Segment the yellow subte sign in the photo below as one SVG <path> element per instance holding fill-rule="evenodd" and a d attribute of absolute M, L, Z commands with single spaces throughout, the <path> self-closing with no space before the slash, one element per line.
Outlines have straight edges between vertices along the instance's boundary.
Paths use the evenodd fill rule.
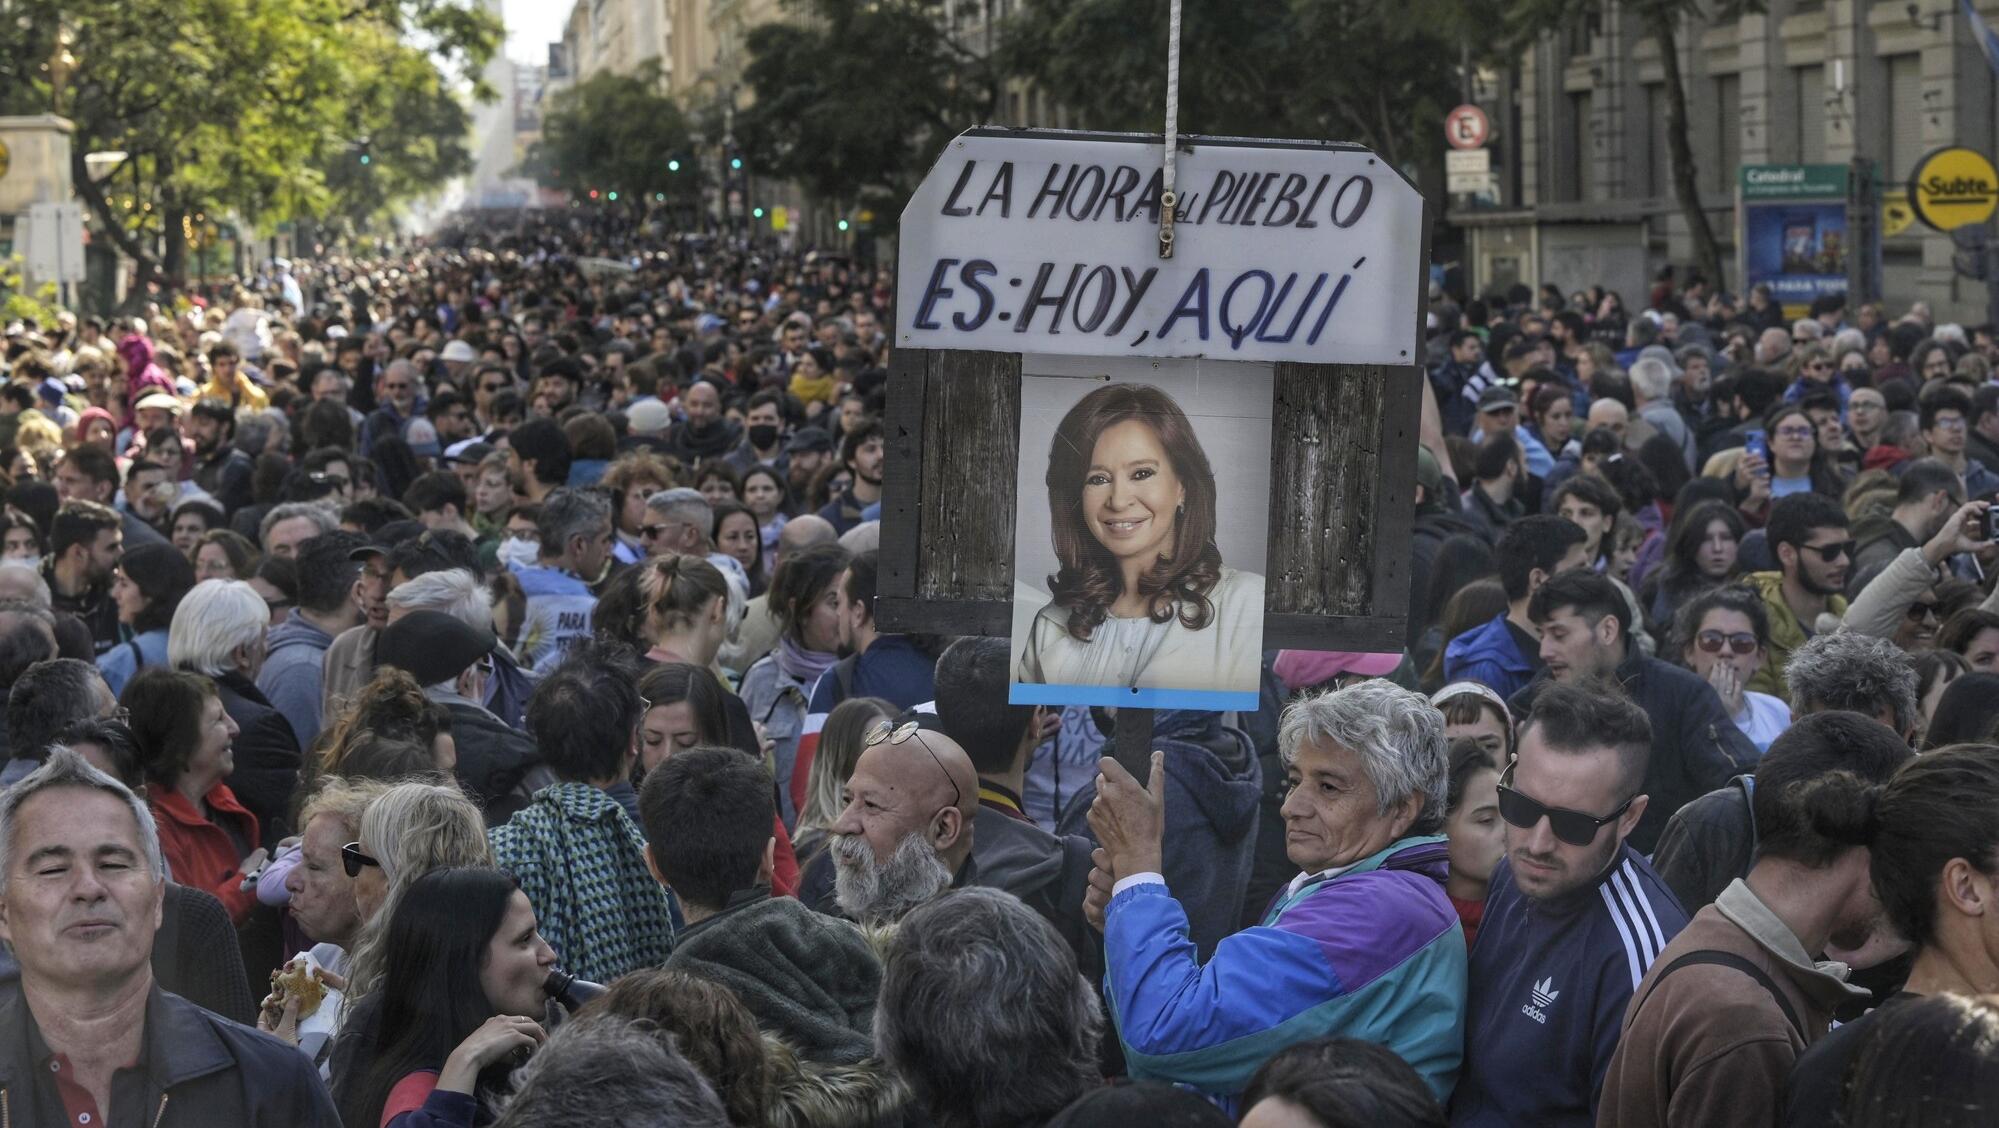
<path fill-rule="evenodd" d="M 1969 148 L 1952 147 L 1934 151 L 1920 161 L 1911 175 L 1909 185 L 1909 202 L 1919 220 L 1936 230 L 1947 231 L 1987 221 L 1999 207 L 1999 172 L 1985 156 Z"/>

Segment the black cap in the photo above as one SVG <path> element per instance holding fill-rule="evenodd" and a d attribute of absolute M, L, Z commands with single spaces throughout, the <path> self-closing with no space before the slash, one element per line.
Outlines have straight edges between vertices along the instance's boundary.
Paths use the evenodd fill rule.
<path fill-rule="evenodd" d="M 497 639 L 492 631 L 472 626 L 444 612 L 421 610 L 410 613 L 385 627 L 378 636 L 375 653 L 377 664 L 405 670 L 425 687 L 453 680 L 497 647 Z"/>
<path fill-rule="evenodd" d="M 830 453 L 836 449 L 831 435 L 823 429 L 816 427 L 806 427 L 800 429 L 795 433 L 786 447 L 786 453 L 792 454 L 813 452 Z"/>

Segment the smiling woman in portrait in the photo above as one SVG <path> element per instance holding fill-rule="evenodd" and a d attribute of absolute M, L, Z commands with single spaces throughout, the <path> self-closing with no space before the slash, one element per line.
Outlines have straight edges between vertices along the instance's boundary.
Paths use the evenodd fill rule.
<path fill-rule="evenodd" d="M 1226 566 L 1216 543 L 1216 477 L 1188 417 L 1168 394 L 1145 384 L 1113 384 L 1094 390 L 1068 411 L 1055 431 L 1046 476 L 1057 574 L 1048 578 L 1052 599 L 1034 617 L 1016 676 L 1020 683 L 1252 692 L 1256 691 L 1264 597 L 1264 577 Z"/>

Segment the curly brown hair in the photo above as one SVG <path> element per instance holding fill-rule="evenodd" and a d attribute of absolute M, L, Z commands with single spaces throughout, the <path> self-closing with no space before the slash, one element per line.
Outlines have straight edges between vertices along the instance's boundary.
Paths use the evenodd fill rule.
<path fill-rule="evenodd" d="M 1177 516 L 1172 546 L 1140 577 L 1138 594 L 1146 598 L 1150 620 L 1163 624 L 1177 617 L 1188 629 L 1205 629 L 1215 613 L 1208 595 L 1220 580 L 1222 557 L 1215 543 L 1217 491 L 1212 467 L 1187 416 L 1172 398 L 1158 388 L 1140 384 L 1112 384 L 1092 391 L 1067 412 L 1054 433 L 1046 476 L 1057 574 L 1048 578 L 1053 605 L 1068 611 L 1067 633 L 1086 643 L 1122 593 L 1122 576 L 1117 561 L 1090 530 L 1083 509 L 1083 492 L 1098 438 L 1109 428 L 1131 420 L 1152 427 L 1185 491 L 1185 503 Z"/>
<path fill-rule="evenodd" d="M 645 1021 L 657 1030 L 662 1041 L 685 1057 L 715 1087 L 733 1124 L 739 1128 L 759 1128 L 764 1124 L 770 1068 L 755 1019 L 736 994 L 725 986 L 678 971 L 653 968 L 635 971 L 618 978 L 604 994 L 577 1011 L 578 1021 L 604 1014 Z"/>
<path fill-rule="evenodd" d="M 449 731 L 449 713 L 444 707 L 431 701 L 409 673 L 394 667 L 378 667 L 372 680 L 353 695 L 339 714 L 331 716 L 303 762 L 299 781 L 294 791 L 291 812 L 296 826 L 299 805 L 317 787 L 322 776 L 349 776 L 346 758 L 364 743 L 373 745 L 380 741 L 412 744 L 423 750 L 432 750 L 441 731 Z M 382 779 L 372 769 L 386 760 L 396 760 L 393 749 L 371 747 L 363 775 Z"/>

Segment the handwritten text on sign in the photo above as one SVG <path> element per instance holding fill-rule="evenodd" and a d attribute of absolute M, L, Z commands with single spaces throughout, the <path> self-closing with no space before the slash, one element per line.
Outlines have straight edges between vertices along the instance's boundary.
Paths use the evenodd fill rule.
<path fill-rule="evenodd" d="M 1366 150 L 1310 144 L 1234 145 L 1195 138 L 1177 162 L 1176 250 L 1172 260 L 1157 257 L 1157 232 L 1163 189 L 1159 144 L 1099 135 L 986 135 L 975 131 L 955 140 L 902 213 L 897 343 L 921 348 L 1328 363 L 1413 363 L 1423 214 L 1421 196 L 1402 177 Z"/>

